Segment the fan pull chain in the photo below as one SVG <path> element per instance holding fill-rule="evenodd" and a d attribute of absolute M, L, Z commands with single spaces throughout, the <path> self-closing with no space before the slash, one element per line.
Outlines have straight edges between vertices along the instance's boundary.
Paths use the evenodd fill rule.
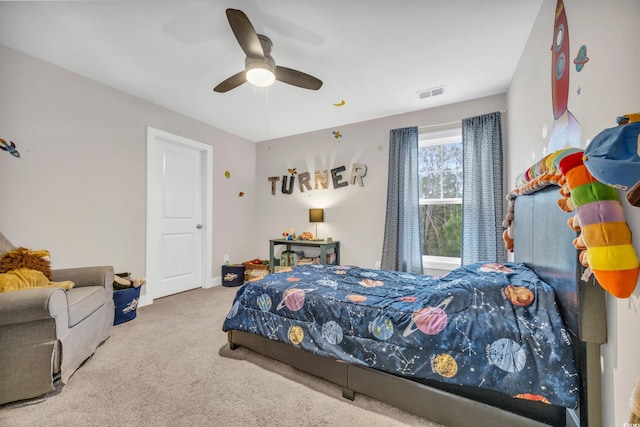
<path fill-rule="evenodd" d="M 269 134 L 269 87 L 267 87 L 266 90 L 266 102 L 265 121 L 265 129 L 267 134 Z"/>

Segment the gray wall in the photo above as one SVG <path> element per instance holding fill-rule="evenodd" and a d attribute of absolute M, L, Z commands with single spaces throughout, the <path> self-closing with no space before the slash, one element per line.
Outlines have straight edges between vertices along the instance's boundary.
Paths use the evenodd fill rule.
<path fill-rule="evenodd" d="M 267 240 L 279 237 L 286 228 L 295 228 L 297 234 L 303 231 L 315 231 L 315 226 L 308 222 L 308 208 L 325 208 L 325 221 L 317 227 L 321 238 L 329 236 L 341 241 L 341 263 L 374 268 L 375 262 L 381 260 L 386 204 L 389 130 L 410 126 L 420 126 L 422 131 L 434 131 L 459 126 L 461 119 L 491 112 L 505 110 L 506 100 L 504 94 L 456 104 L 363 122 L 319 131 L 257 143 L 256 187 L 257 201 L 261 215 L 258 224 L 256 245 L 264 245 L 264 253 L 267 249 Z M 302 192 L 296 187 L 291 194 L 282 194 L 281 189 L 282 175 L 289 175 L 288 168 L 296 168 L 298 173 L 308 171 L 313 178 L 316 169 L 322 171 L 347 166 L 343 177 L 348 181 L 353 162 L 367 165 L 367 175 L 363 178 L 364 186 L 352 185 L 335 189 L 330 181 L 329 188 Z M 268 177 L 280 176 L 275 195 L 271 195 L 271 184 Z M 342 137 L 335 139 L 333 131 L 341 132 Z"/>
<path fill-rule="evenodd" d="M 131 271 L 135 277 L 145 276 L 146 194 L 146 127 L 150 126 L 213 146 L 214 167 L 213 176 L 213 277 L 219 276 L 224 253 L 228 253 L 237 261 L 248 259 L 254 252 L 251 244 L 255 223 L 255 143 L 225 132 L 0 45 L 0 138 L 14 141 L 22 157 L 18 159 L 0 151 L 0 229 L 14 244 L 36 249 L 49 249 L 53 268 L 102 264 L 111 264 L 118 271 Z M 230 180 L 223 177 L 226 169 L 232 173 Z M 238 198 L 239 190 L 247 195 Z"/>

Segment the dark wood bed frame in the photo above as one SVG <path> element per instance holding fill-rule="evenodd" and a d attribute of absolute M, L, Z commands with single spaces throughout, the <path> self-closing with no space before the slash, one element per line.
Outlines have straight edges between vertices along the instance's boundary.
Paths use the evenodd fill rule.
<path fill-rule="evenodd" d="M 242 346 L 334 383 L 342 387 L 344 397 L 353 400 L 356 393 L 361 393 L 432 421 L 449 426 L 579 426 L 602 427 L 600 345 L 606 342 L 605 293 L 592 277 L 587 281 L 580 280 L 584 270 L 578 261 L 578 253 L 572 243 L 577 234 L 567 226 L 567 221 L 571 215 L 558 209 L 556 202 L 559 198 L 558 187 L 553 186 L 529 195 L 517 197 L 515 205 L 515 261 L 526 263 L 556 289 L 560 309 L 566 325 L 570 331 L 579 372 L 580 388 L 579 408 L 571 410 L 556 406 L 514 398 L 488 390 L 444 385 L 434 381 L 419 381 L 322 357 L 258 335 L 240 331 L 228 331 L 228 337 L 231 349 Z"/>

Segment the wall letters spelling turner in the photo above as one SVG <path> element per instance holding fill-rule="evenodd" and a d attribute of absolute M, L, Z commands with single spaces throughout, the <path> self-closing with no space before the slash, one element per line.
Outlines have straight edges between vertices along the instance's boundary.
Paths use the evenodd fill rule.
<path fill-rule="evenodd" d="M 355 163 L 352 166 L 349 182 L 344 180 L 343 174 L 346 170 L 345 166 L 338 167 L 331 170 L 331 179 L 334 189 L 345 187 L 349 185 L 355 185 L 364 186 L 363 178 L 367 175 L 367 166 L 363 164 Z M 298 187 L 301 192 L 328 188 L 328 179 L 329 175 L 327 170 L 322 171 L 316 170 L 314 180 L 314 186 L 311 185 L 311 175 L 308 171 L 297 174 L 298 178 Z M 281 193 L 285 194 L 292 194 L 294 189 L 296 178 L 296 174 L 290 176 L 282 175 Z M 275 196 L 277 182 L 281 180 L 279 176 L 267 177 L 271 184 L 271 194 Z"/>

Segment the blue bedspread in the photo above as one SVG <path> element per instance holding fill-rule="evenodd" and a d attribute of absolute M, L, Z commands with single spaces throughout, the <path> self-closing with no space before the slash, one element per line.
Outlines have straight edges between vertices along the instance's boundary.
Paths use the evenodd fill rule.
<path fill-rule="evenodd" d="M 578 381 L 570 339 L 559 314 L 553 289 L 522 263 L 474 264 L 462 267 L 441 278 L 353 267 L 320 265 L 300 266 L 291 271 L 270 275 L 256 281 L 245 283 L 239 290 L 222 330 L 240 330 L 265 336 L 321 355 L 403 376 L 430 379 L 452 384 L 492 389 L 514 397 L 536 400 L 572 408 L 576 407 L 578 396 Z"/>

